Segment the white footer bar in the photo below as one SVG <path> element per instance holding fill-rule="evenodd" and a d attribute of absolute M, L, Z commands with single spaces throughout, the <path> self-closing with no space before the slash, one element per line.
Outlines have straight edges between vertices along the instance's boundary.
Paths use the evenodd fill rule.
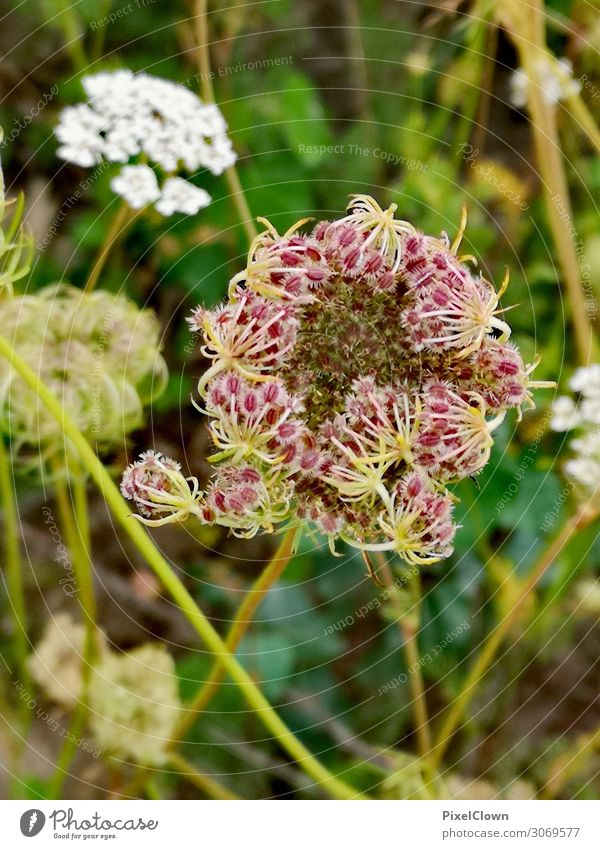
<path fill-rule="evenodd" d="M 305 801 L 250 801 L 228 802 L 198 801 L 75 801 L 60 802 L 0 801 L 0 845 L 9 849 L 20 846 L 41 847 L 71 844 L 124 847 L 162 847 L 166 849 L 182 849 L 189 846 L 211 849 L 359 849 L 370 849 L 376 845 L 401 849 L 405 847 L 489 847 L 577 847 L 581 849 L 598 849 L 600 842 L 598 830 L 600 803 L 593 801 L 436 802 L 414 801 L 323 802 Z"/>

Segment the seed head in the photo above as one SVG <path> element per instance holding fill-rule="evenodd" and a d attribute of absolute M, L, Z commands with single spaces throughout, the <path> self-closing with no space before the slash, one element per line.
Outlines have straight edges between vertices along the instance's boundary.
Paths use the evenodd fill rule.
<path fill-rule="evenodd" d="M 281 236 L 269 222 L 251 247 L 246 268 L 232 279 L 228 302 L 211 310 L 197 309 L 190 325 L 205 338 L 202 351 L 211 364 L 199 382 L 200 410 L 207 415 L 215 452 L 209 459 L 216 471 L 206 496 L 205 520 L 222 524 L 243 535 L 272 530 L 279 522 L 308 520 L 329 537 L 332 547 L 337 537 L 364 551 L 394 551 L 410 563 L 431 563 L 450 554 L 454 529 L 449 484 L 479 472 L 489 459 L 493 433 L 508 409 L 531 403 L 530 371 L 508 339 L 510 328 L 500 317 L 499 292 L 456 254 L 465 221 L 455 242 L 422 234 L 409 223 L 395 218 L 395 204 L 384 210 L 370 197 L 356 196 L 341 221 L 322 221 L 306 234 L 303 220 Z"/>

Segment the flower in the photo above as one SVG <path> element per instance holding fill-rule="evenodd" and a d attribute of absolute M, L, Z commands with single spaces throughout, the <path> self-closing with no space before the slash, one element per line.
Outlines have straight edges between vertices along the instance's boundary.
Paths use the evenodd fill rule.
<path fill-rule="evenodd" d="M 556 104 L 560 101 L 576 95 L 581 91 L 581 83 L 573 78 L 573 69 L 572 64 L 568 59 L 562 58 L 558 60 L 550 53 L 536 58 L 532 64 L 533 78 L 532 80 L 524 70 L 519 69 L 515 71 L 511 79 L 511 90 L 510 99 L 515 107 L 520 108 L 527 106 L 529 88 L 532 83 L 541 89 L 544 98 L 551 104 Z"/>
<path fill-rule="evenodd" d="M 574 430 L 576 435 L 571 441 L 569 446 L 575 455 L 565 463 L 564 470 L 567 476 L 573 480 L 578 487 L 580 494 L 586 497 L 596 497 L 600 484 L 600 363 L 576 369 L 569 382 L 569 386 L 579 397 L 575 400 L 569 396 L 559 396 L 552 405 L 551 429 L 560 432 Z"/>
<path fill-rule="evenodd" d="M 175 175 L 181 171 L 195 173 L 204 168 L 217 176 L 235 162 L 236 156 L 227 134 L 227 126 L 217 106 L 205 103 L 195 94 L 184 86 L 143 73 L 134 74 L 127 69 L 84 76 L 82 83 L 89 102 L 67 107 L 62 111 L 55 133 L 59 142 L 58 156 L 83 167 L 91 167 L 103 161 L 125 164 L 110 186 L 135 210 L 154 202 L 158 212 L 166 216 L 179 212 L 194 214 L 210 202 L 210 196 L 206 191 Z"/>
<path fill-rule="evenodd" d="M 124 497 L 135 502 L 140 512 L 145 518 L 147 524 L 158 526 L 174 519 L 183 520 L 198 510 L 199 486 L 195 478 L 184 478 L 179 463 L 150 449 L 142 454 L 139 460 L 131 464 L 122 476 L 121 491 Z"/>
<path fill-rule="evenodd" d="M 3 331 L 19 355 L 32 367 L 63 405 L 83 434 L 101 451 L 121 444 L 123 436 L 142 424 L 144 406 L 164 388 L 167 376 L 166 365 L 160 354 L 159 325 L 151 311 L 140 309 L 124 297 L 101 291 L 87 293 L 65 284 L 45 288 L 35 294 L 9 298 L 3 301 Z M 10 434 L 15 455 L 20 454 L 21 462 L 33 466 L 65 453 L 64 437 L 61 425 L 39 405 L 36 395 L 11 368 L 10 363 L 3 361 L 0 365 L 0 426 Z"/>
<path fill-rule="evenodd" d="M 207 416 L 215 451 L 208 460 L 216 469 L 196 512 L 204 521 L 229 527 L 238 535 L 249 536 L 287 522 L 310 521 L 334 543 L 339 538 L 365 552 L 392 551 L 411 564 L 429 564 L 450 555 L 455 528 L 449 484 L 478 473 L 489 459 L 494 431 L 508 410 L 532 404 L 531 366 L 526 366 L 509 338 L 510 328 L 500 317 L 500 294 L 457 253 L 465 221 L 455 242 L 422 234 L 409 223 L 395 218 L 395 204 L 384 210 L 371 197 L 352 197 L 345 218 L 320 222 L 305 234 L 302 221 L 281 236 L 269 222 L 250 248 L 246 268 L 232 278 L 228 301 L 210 310 L 198 307 L 190 319 L 190 327 L 203 338 L 202 352 L 210 364 L 198 383 L 199 409 Z"/>
<path fill-rule="evenodd" d="M 86 631 L 84 624 L 77 622 L 68 613 L 56 613 L 47 624 L 42 638 L 28 659 L 28 667 L 32 678 L 45 692 L 51 700 L 67 708 L 75 707 L 81 697 L 83 685 L 83 660 Z M 97 645 L 102 656 L 108 651 L 106 642 L 100 634 L 101 639 Z"/>
<path fill-rule="evenodd" d="M 124 198 L 132 209 L 140 209 L 149 203 L 161 198 L 161 194 L 156 176 L 153 170 L 145 165 L 131 165 L 123 168 L 119 174 L 111 182 L 111 187 L 116 194 Z"/>
<path fill-rule="evenodd" d="M 198 188 L 187 181 L 177 177 L 171 177 L 164 182 L 160 198 L 156 205 L 156 210 L 165 216 L 169 216 L 176 212 L 194 214 L 210 204 L 211 196 L 203 189 Z"/>
<path fill-rule="evenodd" d="M 172 740 L 181 709 L 177 678 L 173 659 L 162 645 L 147 644 L 127 653 L 110 652 L 99 663 L 92 674 L 89 687 L 90 728 L 97 745 L 107 753 L 148 766 L 156 766 L 164 763 L 167 756 L 167 749 Z"/>

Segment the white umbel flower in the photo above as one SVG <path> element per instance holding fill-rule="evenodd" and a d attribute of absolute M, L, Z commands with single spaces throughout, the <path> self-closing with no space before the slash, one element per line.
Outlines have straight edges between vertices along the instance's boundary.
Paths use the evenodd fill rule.
<path fill-rule="evenodd" d="M 164 188 L 165 197 L 157 207 L 165 216 L 180 210 L 192 215 L 210 202 L 209 194 L 191 185 L 185 193 L 181 179 L 176 183 L 171 182 L 181 170 L 193 173 L 204 170 L 218 176 L 236 161 L 236 155 L 227 134 L 227 125 L 217 105 L 204 103 L 197 95 L 184 86 L 143 73 L 135 74 L 128 70 L 112 72 L 103 72 L 83 78 L 83 84 L 89 103 L 67 108 L 62 113 L 55 132 L 61 144 L 58 153 L 61 158 L 84 167 L 90 167 L 102 161 L 124 163 L 129 167 L 147 167 L 143 163 L 158 166 L 166 179 Z M 124 169 L 111 185 L 135 209 L 159 198 L 159 192 L 148 172 L 131 172 Z"/>
<path fill-rule="evenodd" d="M 153 202 L 160 198 L 161 194 L 156 176 L 152 169 L 145 165 L 131 165 L 123 168 L 118 176 L 111 181 L 111 187 L 116 194 L 124 198 L 132 209 L 140 209 L 148 204 Z"/>
<path fill-rule="evenodd" d="M 552 418 L 550 424 L 551 429 L 557 432 L 564 432 L 573 429 L 579 421 L 575 404 L 572 398 L 568 396 L 561 396 L 555 400 L 552 406 Z"/>
<path fill-rule="evenodd" d="M 166 761 L 168 745 L 172 740 L 181 709 L 175 665 L 172 658 L 163 646 L 147 644 L 125 654 L 109 653 L 94 670 L 89 689 L 90 713 L 90 728 L 99 747 L 109 754 L 147 766 L 160 765 Z"/>
<path fill-rule="evenodd" d="M 55 131 L 57 138 L 61 144 L 58 150 L 58 154 L 61 158 L 83 167 L 91 167 L 100 162 L 105 149 L 102 133 L 107 129 L 107 123 L 104 117 L 93 110 L 86 104 L 80 104 L 63 110 L 60 117 L 60 122 Z"/>
<path fill-rule="evenodd" d="M 211 197 L 204 189 L 198 188 L 191 183 L 178 177 L 171 177 L 166 180 L 162 187 L 161 196 L 155 205 L 158 212 L 165 216 L 169 216 L 176 212 L 195 214 L 201 209 L 209 205 L 211 201 Z"/>
<path fill-rule="evenodd" d="M 556 399 L 552 408 L 551 428 L 556 431 L 575 430 L 576 436 L 569 445 L 573 455 L 565 465 L 565 472 L 588 497 L 595 496 L 600 490 L 600 364 L 594 364 L 577 369 L 569 382 L 569 387 L 580 396 L 577 401 L 568 396 L 562 396 Z"/>
<path fill-rule="evenodd" d="M 571 96 L 578 94 L 581 88 L 580 82 L 573 79 L 573 68 L 570 61 L 563 58 L 559 60 L 550 55 L 545 55 L 535 60 L 533 69 L 535 76 L 533 84 L 542 87 L 544 97 L 548 103 L 555 104 Z M 515 107 L 522 108 L 527 106 L 528 93 L 529 87 L 532 81 L 524 70 L 519 69 L 512 75 L 510 100 Z"/>

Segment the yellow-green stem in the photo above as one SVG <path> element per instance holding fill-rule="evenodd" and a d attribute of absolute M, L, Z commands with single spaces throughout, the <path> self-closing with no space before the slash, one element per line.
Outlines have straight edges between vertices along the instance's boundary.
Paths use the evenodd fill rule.
<path fill-rule="evenodd" d="M 600 131 L 594 119 L 587 106 L 579 95 L 571 95 L 566 100 L 566 105 L 568 110 L 595 148 L 598 153 L 600 153 Z"/>
<path fill-rule="evenodd" d="M 109 475 L 90 445 L 60 403 L 25 361 L 15 353 L 7 339 L 0 334 L 0 355 L 6 359 L 28 386 L 32 388 L 52 416 L 60 423 L 66 438 L 76 450 L 82 465 L 96 483 L 113 515 L 158 577 L 212 654 L 221 659 L 226 671 L 239 686 L 247 702 L 280 745 L 304 770 L 316 782 L 336 798 L 344 799 L 365 798 L 362 794 L 335 776 L 309 752 L 284 723 L 245 669 L 227 649 L 225 644 L 143 527 L 130 513 L 129 509 Z"/>
<path fill-rule="evenodd" d="M 3 436 L 0 435 L 0 494 L 4 523 L 4 550 L 9 604 L 13 620 L 15 657 L 21 681 L 29 692 L 32 688 L 27 666 L 28 646 L 26 608 L 23 581 L 23 572 L 20 553 L 20 532 L 11 461 Z M 24 719 L 29 715 L 26 700 L 21 700 L 22 712 Z"/>
<path fill-rule="evenodd" d="M 63 462 L 55 461 L 53 467 L 55 477 L 54 486 L 63 531 L 65 535 L 78 588 L 85 626 L 85 639 L 82 656 L 82 685 L 78 703 L 73 714 L 65 741 L 58 758 L 49 791 L 50 798 L 59 799 L 76 750 L 77 740 L 83 732 L 87 715 L 88 688 L 93 666 L 99 647 L 99 634 L 93 582 L 93 566 L 90 553 L 91 547 L 85 479 L 77 465 L 72 459 L 63 458 Z M 65 475 L 67 471 L 72 494 L 72 501 L 67 488 Z"/>
<path fill-rule="evenodd" d="M 95 287 L 108 259 L 112 248 L 130 225 L 135 217 L 127 203 L 123 202 L 120 206 L 114 218 L 99 250 L 84 288 L 85 292 L 91 292 Z"/>
<path fill-rule="evenodd" d="M 237 611 L 225 640 L 226 648 L 233 654 L 237 648 L 253 619 L 255 612 L 273 585 L 280 577 L 291 559 L 297 528 L 289 529 L 273 557 L 246 594 Z M 208 705 L 217 691 L 226 674 L 225 666 L 218 660 L 210 672 L 207 680 L 186 708 L 181 720 L 174 733 L 173 745 L 178 745 L 186 732 L 193 724 L 201 713 Z"/>
<path fill-rule="evenodd" d="M 430 767 L 430 754 L 432 746 L 432 742 L 421 662 L 419 654 L 417 633 L 421 619 L 421 597 L 420 574 L 415 574 L 411 571 L 408 577 L 408 585 L 413 601 L 414 607 L 409 616 L 404 616 L 397 621 L 403 640 L 403 645 L 407 666 L 409 686 L 411 692 L 414 721 L 418 752 L 423 761 L 424 771 L 430 782 L 434 777 L 434 772 Z M 393 576 L 389 564 L 384 556 L 380 554 L 377 558 L 386 585 L 389 589 L 394 586 Z"/>
<path fill-rule="evenodd" d="M 74 67 L 78 72 L 83 72 L 90 66 L 83 45 L 83 36 L 81 26 L 75 11 L 75 4 L 70 0 L 58 0 L 57 5 L 60 10 L 59 16 L 65 39 L 65 46 Z"/>
<path fill-rule="evenodd" d="M 459 695 L 449 708 L 431 753 L 431 761 L 434 767 L 438 769 L 446 750 L 465 712 L 493 661 L 505 637 L 509 633 L 519 614 L 523 605 L 544 575 L 576 531 L 586 526 L 598 516 L 597 512 L 591 512 L 589 507 L 579 509 L 565 524 L 559 533 L 545 550 L 531 571 L 514 605 L 502 621 L 497 624 L 483 646 L 461 689 Z"/>
<path fill-rule="evenodd" d="M 569 748 L 569 749 L 551 762 L 547 781 L 541 791 L 540 798 L 545 799 L 557 798 L 562 789 L 567 782 L 585 768 L 593 755 L 597 753 L 600 745 L 600 726 L 591 733 L 579 736 Z"/>
<path fill-rule="evenodd" d="M 521 66 L 531 83 L 527 88 L 528 104 L 539 172 L 542 181 L 548 219 L 569 298 L 578 360 L 583 365 L 587 365 L 591 359 L 595 358 L 596 346 L 586 308 L 574 238 L 572 234 L 573 220 L 568 187 L 558 133 L 555 105 L 547 100 L 544 91 L 544 80 L 540 78 L 538 58 L 546 53 L 543 6 L 539 0 L 532 0 L 525 14 L 509 30 L 518 52 Z"/>
<path fill-rule="evenodd" d="M 179 773 L 183 775 L 206 795 L 210 798 L 218 800 L 236 800 L 241 798 L 210 777 L 197 772 L 193 765 L 188 762 L 184 757 L 177 753 L 172 753 L 169 758 L 169 762 Z"/>
<path fill-rule="evenodd" d="M 208 103 L 215 103 L 215 95 L 211 77 L 208 25 L 208 0 L 195 0 L 195 34 L 197 49 L 197 61 L 200 80 L 200 88 L 203 100 Z M 231 165 L 226 169 L 225 174 L 229 189 L 231 199 L 236 209 L 241 224 L 250 243 L 254 240 L 258 232 L 235 165 Z"/>

